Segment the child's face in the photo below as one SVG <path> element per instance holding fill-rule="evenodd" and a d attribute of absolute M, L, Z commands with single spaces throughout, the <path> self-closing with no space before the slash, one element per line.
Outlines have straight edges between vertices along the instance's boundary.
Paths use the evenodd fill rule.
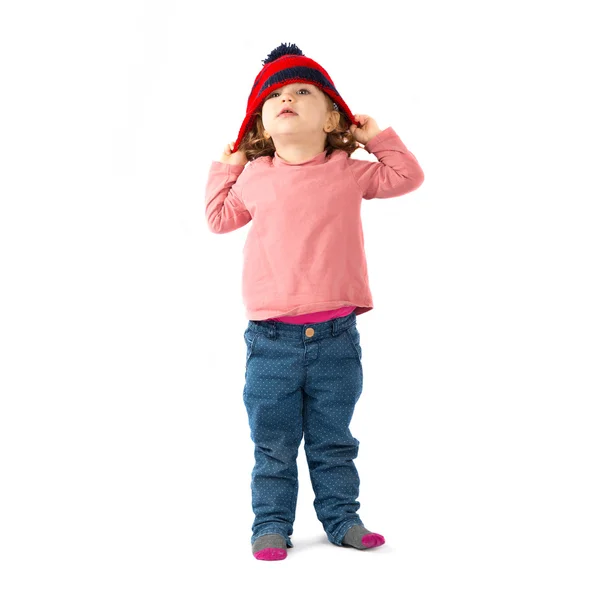
<path fill-rule="evenodd" d="M 283 144 L 306 144 L 324 140 L 326 136 L 324 129 L 332 112 L 326 94 L 317 87 L 311 84 L 301 82 L 284 85 L 272 91 L 262 104 L 262 120 L 265 130 L 269 133 L 277 147 L 278 141 Z M 279 116 L 280 110 L 285 107 L 291 109 L 297 115 L 287 116 Z"/>

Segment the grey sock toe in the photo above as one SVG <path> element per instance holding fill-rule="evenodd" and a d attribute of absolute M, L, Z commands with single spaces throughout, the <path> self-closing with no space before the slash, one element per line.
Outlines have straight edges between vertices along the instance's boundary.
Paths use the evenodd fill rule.
<path fill-rule="evenodd" d="M 253 554 L 263 549 L 268 548 L 287 548 L 286 541 L 284 537 L 279 534 L 266 534 L 256 539 L 252 546 L 252 552 Z"/>
<path fill-rule="evenodd" d="M 359 549 L 363 549 L 368 548 L 363 545 L 361 541 L 363 536 L 372 532 L 368 530 L 362 525 L 358 524 L 351 527 L 345 535 L 342 543 L 348 545 L 352 546 Z"/>

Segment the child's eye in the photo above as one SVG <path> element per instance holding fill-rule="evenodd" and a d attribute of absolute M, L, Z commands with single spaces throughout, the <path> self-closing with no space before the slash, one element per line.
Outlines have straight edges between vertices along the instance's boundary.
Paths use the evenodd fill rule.
<path fill-rule="evenodd" d="M 310 95 L 310 91 L 309 90 L 305 88 L 302 88 L 297 91 L 307 91 Z M 268 97 L 270 98 L 274 96 L 274 94 L 278 94 L 280 92 L 274 92 Z"/>

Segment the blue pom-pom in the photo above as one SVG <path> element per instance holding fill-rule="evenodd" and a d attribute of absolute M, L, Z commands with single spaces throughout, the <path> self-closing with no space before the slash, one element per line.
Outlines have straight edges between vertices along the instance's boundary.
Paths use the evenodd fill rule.
<path fill-rule="evenodd" d="M 291 55 L 289 54 L 304 56 L 303 52 L 294 44 L 289 44 L 282 43 L 278 47 L 271 51 L 267 58 L 262 61 L 263 66 L 285 55 Z"/>

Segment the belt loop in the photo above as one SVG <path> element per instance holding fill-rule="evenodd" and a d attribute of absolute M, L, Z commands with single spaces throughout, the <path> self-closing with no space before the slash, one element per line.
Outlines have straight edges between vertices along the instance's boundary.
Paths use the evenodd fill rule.
<path fill-rule="evenodd" d="M 338 335 L 338 320 L 337 318 L 332 320 L 332 336 L 334 337 Z"/>
<path fill-rule="evenodd" d="M 277 335 L 276 322 L 274 321 L 270 321 L 269 324 L 270 328 L 269 326 L 270 331 L 269 332 L 269 336 L 274 339 L 276 339 Z"/>

